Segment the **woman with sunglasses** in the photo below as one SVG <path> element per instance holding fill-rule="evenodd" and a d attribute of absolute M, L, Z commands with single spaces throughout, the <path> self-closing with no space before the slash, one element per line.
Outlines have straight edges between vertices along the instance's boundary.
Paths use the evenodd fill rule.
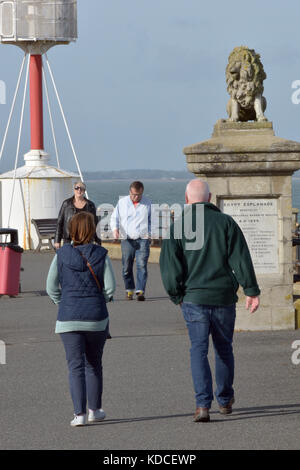
<path fill-rule="evenodd" d="M 68 223 L 71 218 L 76 214 L 83 211 L 88 212 L 92 214 L 94 218 L 95 225 L 96 227 L 98 222 L 96 214 L 96 208 L 94 203 L 86 198 L 85 195 L 86 185 L 82 181 L 78 181 L 74 183 L 74 195 L 63 202 L 59 213 L 58 218 L 57 226 L 54 243 L 55 248 L 59 250 L 62 240 L 64 244 L 71 243 L 71 239 L 68 228 Z M 96 232 L 94 240 L 97 244 L 101 245 L 101 241 Z"/>

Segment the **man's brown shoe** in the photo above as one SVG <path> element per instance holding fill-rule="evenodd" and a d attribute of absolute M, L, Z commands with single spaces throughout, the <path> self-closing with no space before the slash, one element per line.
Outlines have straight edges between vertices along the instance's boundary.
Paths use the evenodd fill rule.
<path fill-rule="evenodd" d="M 235 401 L 234 397 L 232 397 L 232 398 L 227 405 L 223 406 L 219 405 L 219 410 L 221 414 L 227 415 L 232 413 L 232 405 L 233 405 Z"/>
<path fill-rule="evenodd" d="M 209 410 L 208 408 L 204 408 L 198 407 L 196 410 L 194 417 L 194 421 L 197 422 L 208 422 L 210 421 Z"/>

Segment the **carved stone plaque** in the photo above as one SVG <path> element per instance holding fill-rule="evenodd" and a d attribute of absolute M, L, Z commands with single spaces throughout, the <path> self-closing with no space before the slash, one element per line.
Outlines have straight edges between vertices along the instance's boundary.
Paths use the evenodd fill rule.
<path fill-rule="evenodd" d="M 220 209 L 224 212 L 232 216 L 242 230 L 247 242 L 251 255 L 255 270 L 257 274 L 270 274 L 279 272 L 278 247 L 278 222 L 277 199 L 273 198 L 260 198 L 256 199 L 221 199 Z"/>

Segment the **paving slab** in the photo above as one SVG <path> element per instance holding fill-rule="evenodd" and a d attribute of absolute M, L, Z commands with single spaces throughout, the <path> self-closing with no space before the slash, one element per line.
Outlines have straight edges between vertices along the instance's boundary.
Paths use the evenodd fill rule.
<path fill-rule="evenodd" d="M 219 414 L 216 402 L 211 406 L 211 423 L 193 423 L 193 415 L 195 407 L 189 361 L 189 341 L 180 309 L 170 302 L 162 286 L 158 264 L 150 264 L 146 302 L 125 301 L 120 260 L 112 260 L 117 282 L 116 300 L 109 305 L 112 340 L 107 341 L 104 353 L 104 383 L 103 406 L 108 417 L 105 421 L 80 428 L 71 428 L 69 423 L 74 413 L 68 387 L 68 375 L 64 352 L 59 336 L 54 333 L 57 309 L 45 293 L 45 281 L 53 254 L 48 252 L 37 254 L 29 252 L 22 255 L 21 292 L 17 298 L 0 297 L 0 338 L 6 345 L 6 364 L 0 364 L 0 449 L 110 450 L 212 450 L 245 449 L 286 450 L 299 449 L 300 409 L 300 365 L 292 363 L 293 342 L 300 339 L 300 330 L 278 331 L 235 332 L 234 345 L 236 362 L 235 383 L 236 401 L 233 414 L 225 417 Z M 209 353 L 212 367 L 215 367 L 212 346 Z"/>

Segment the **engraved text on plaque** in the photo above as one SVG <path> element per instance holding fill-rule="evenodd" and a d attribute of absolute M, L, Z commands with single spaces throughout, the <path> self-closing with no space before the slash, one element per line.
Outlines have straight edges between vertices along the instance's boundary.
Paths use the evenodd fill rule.
<path fill-rule="evenodd" d="M 268 198 L 264 199 L 222 199 L 220 208 L 223 212 L 231 215 L 241 228 L 248 244 L 256 273 L 270 274 L 279 272 L 278 249 L 278 226 L 277 199 L 273 198 Z"/>

